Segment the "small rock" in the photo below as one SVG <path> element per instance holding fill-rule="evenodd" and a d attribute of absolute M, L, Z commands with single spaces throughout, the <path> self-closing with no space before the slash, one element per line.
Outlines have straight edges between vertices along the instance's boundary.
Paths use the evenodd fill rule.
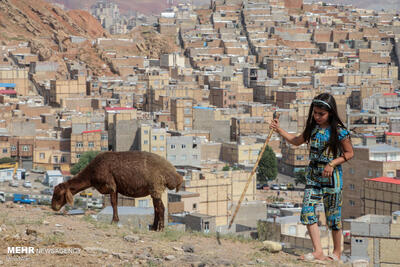
<path fill-rule="evenodd" d="M 45 225 L 49 225 L 49 222 L 44 220 L 43 223 Z"/>
<path fill-rule="evenodd" d="M 252 261 L 250 261 L 246 264 L 249 265 L 255 265 L 256 263 Z"/>
<path fill-rule="evenodd" d="M 183 249 L 178 247 L 173 247 L 173 250 L 176 251 L 183 251 Z"/>
<path fill-rule="evenodd" d="M 268 241 L 264 241 L 263 244 L 264 245 L 263 250 L 266 250 L 270 252 L 274 253 L 278 252 L 282 250 L 282 245 L 280 243 L 272 241 L 266 240 Z"/>
<path fill-rule="evenodd" d="M 261 259 L 256 259 L 256 262 L 259 264 L 265 263 L 265 261 Z"/>
<path fill-rule="evenodd" d="M 4 264 L 2 260 L 0 260 L 0 265 L 3 265 Z"/>
<path fill-rule="evenodd" d="M 101 253 L 105 254 L 108 253 L 108 250 L 103 248 L 95 247 L 88 247 L 84 248 L 85 251 L 89 253 Z"/>
<path fill-rule="evenodd" d="M 121 260 L 125 260 L 130 258 L 128 256 L 121 253 L 112 253 L 112 257 L 113 256 Z"/>
<path fill-rule="evenodd" d="M 230 266 L 233 264 L 228 260 L 224 259 L 221 259 L 217 260 L 217 264 L 219 265 Z"/>
<path fill-rule="evenodd" d="M 175 259 L 175 256 L 173 255 L 167 255 L 167 257 L 166 255 L 164 259 L 168 261 L 171 261 Z"/>
<path fill-rule="evenodd" d="M 37 231 L 32 229 L 27 228 L 26 230 L 26 234 L 29 235 L 37 236 Z"/>
<path fill-rule="evenodd" d="M 124 240 L 130 242 L 135 243 L 139 241 L 141 239 L 137 236 L 133 235 L 128 235 L 124 237 Z"/>
<path fill-rule="evenodd" d="M 55 224 L 56 227 L 62 227 L 62 225 L 60 224 Z"/>
<path fill-rule="evenodd" d="M 194 253 L 194 247 L 191 245 L 183 245 L 182 248 L 184 252 Z"/>
<path fill-rule="evenodd" d="M 367 267 L 369 266 L 369 262 L 367 260 L 363 259 L 358 259 L 360 260 L 356 260 L 352 262 L 352 267 Z"/>
<path fill-rule="evenodd" d="M 54 230 L 53 233 L 55 235 L 64 235 L 65 232 L 62 230 Z"/>

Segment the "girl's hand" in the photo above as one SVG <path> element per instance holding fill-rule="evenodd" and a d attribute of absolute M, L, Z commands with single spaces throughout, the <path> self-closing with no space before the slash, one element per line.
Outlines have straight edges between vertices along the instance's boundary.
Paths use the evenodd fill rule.
<path fill-rule="evenodd" d="M 330 177 L 332 176 L 334 168 L 327 164 L 325 167 L 323 173 L 322 171 L 322 176 L 325 177 L 329 178 Z"/>
<path fill-rule="evenodd" d="M 280 130 L 279 124 L 279 120 L 277 119 L 273 119 L 270 123 L 270 124 L 269 128 L 272 129 L 278 133 L 279 133 L 279 128 Z"/>

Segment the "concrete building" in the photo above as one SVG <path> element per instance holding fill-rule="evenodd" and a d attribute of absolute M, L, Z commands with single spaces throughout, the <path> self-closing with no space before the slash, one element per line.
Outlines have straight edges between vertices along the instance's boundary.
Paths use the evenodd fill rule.
<path fill-rule="evenodd" d="M 59 106 L 57 107 L 63 106 L 62 100 L 68 98 L 74 97 L 81 98 L 86 96 L 86 76 L 78 76 L 76 80 L 50 80 L 50 91 L 49 98 L 46 102 L 53 106 Z"/>
<path fill-rule="evenodd" d="M 167 138 L 166 145 L 167 149 L 166 150 L 167 158 L 169 162 L 176 166 L 200 166 L 201 160 L 201 153 L 200 144 L 202 139 L 198 137 L 190 136 L 172 136 Z"/>
<path fill-rule="evenodd" d="M 108 151 L 108 132 L 100 130 L 92 130 L 88 131 L 84 131 L 80 134 L 71 134 L 71 164 L 74 164 L 78 162 L 82 154 L 89 151 Z"/>
<path fill-rule="evenodd" d="M 54 188 L 54 187 L 63 182 L 64 182 L 64 179 L 62 173 L 58 170 L 50 170 L 45 172 L 45 178 L 43 182 L 44 184 Z"/>
<path fill-rule="evenodd" d="M 364 210 L 363 214 L 368 214 L 385 215 L 390 216 L 394 212 L 400 210 L 400 178 L 382 177 L 377 177 L 379 178 L 364 179 L 364 194 L 363 198 L 364 204 Z"/>
<path fill-rule="evenodd" d="M 392 213 L 392 216 L 372 215 L 371 214 L 363 216 L 351 221 L 351 259 L 365 259 L 369 261 L 369 266 L 387 266 L 389 267 L 400 266 L 400 259 L 398 249 L 400 246 L 400 225 L 399 220 L 400 212 L 399 211 Z"/>
<path fill-rule="evenodd" d="M 166 129 L 153 127 L 151 125 L 147 124 L 141 124 L 140 129 L 140 150 L 149 152 L 154 153 L 164 158 L 167 158 L 167 136 Z"/>
<path fill-rule="evenodd" d="M 389 177 L 395 177 L 396 173 L 396 170 L 400 169 L 400 149 L 395 147 L 384 144 L 377 144 L 372 142 L 376 144 L 354 146 L 354 157 L 350 162 L 342 164 L 343 172 L 343 200 L 342 219 L 354 219 L 363 215 L 364 215 L 365 206 L 364 199 L 364 178 Z M 344 223 L 345 230 L 349 228 L 348 224 Z"/>

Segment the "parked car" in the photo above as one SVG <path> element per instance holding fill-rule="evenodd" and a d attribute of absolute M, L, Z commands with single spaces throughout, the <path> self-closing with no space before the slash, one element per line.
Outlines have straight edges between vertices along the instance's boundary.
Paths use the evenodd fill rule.
<path fill-rule="evenodd" d="M 19 185 L 18 181 L 13 180 L 9 182 L 9 186 L 14 187 L 19 187 Z"/>
<path fill-rule="evenodd" d="M 23 183 L 23 187 L 28 188 L 32 188 L 32 185 L 30 181 L 26 181 Z"/>
<path fill-rule="evenodd" d="M 30 198 L 29 195 L 21 194 L 14 194 L 13 197 L 13 202 L 16 203 L 32 204 L 36 204 L 37 203 L 36 199 Z"/>
<path fill-rule="evenodd" d="M 5 193 L 4 192 L 0 192 L 0 203 L 4 203 L 5 201 Z"/>
<path fill-rule="evenodd" d="M 264 183 L 265 184 L 258 184 L 257 183 L 256 188 L 260 190 L 262 189 L 265 190 L 269 189 L 268 184 Z"/>
<path fill-rule="evenodd" d="M 279 185 L 279 189 L 282 190 L 287 190 L 288 189 L 286 184 L 283 184 L 283 183 Z"/>
<path fill-rule="evenodd" d="M 92 197 L 93 195 L 93 193 L 92 192 L 88 192 L 84 191 L 80 193 L 80 196 L 85 197 Z"/>
<path fill-rule="evenodd" d="M 54 189 L 52 188 L 46 188 L 40 192 L 42 193 L 40 194 L 49 195 L 53 195 L 54 191 Z"/>
<path fill-rule="evenodd" d="M 294 190 L 295 189 L 293 183 L 288 183 L 287 185 L 287 189 L 290 190 Z"/>
<path fill-rule="evenodd" d="M 278 184 L 273 184 L 271 187 L 272 190 L 279 190 L 280 188 Z"/>
<path fill-rule="evenodd" d="M 103 203 L 101 199 L 92 199 L 94 200 L 90 199 L 92 200 L 88 200 L 87 206 L 88 208 L 99 209 L 103 208 Z"/>

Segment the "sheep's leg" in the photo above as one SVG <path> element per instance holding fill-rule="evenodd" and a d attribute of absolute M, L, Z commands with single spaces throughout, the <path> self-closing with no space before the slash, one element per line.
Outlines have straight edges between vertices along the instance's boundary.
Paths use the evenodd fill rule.
<path fill-rule="evenodd" d="M 110 197 L 111 203 L 113 210 L 113 215 L 112 222 L 110 223 L 115 223 L 119 221 L 118 212 L 118 193 L 116 192 L 112 193 L 110 193 Z"/>
<path fill-rule="evenodd" d="M 153 223 L 152 230 L 157 231 L 159 231 L 163 230 L 164 226 L 164 216 L 165 208 L 161 199 L 161 198 L 152 197 L 153 201 L 154 211 L 154 221 Z"/>

